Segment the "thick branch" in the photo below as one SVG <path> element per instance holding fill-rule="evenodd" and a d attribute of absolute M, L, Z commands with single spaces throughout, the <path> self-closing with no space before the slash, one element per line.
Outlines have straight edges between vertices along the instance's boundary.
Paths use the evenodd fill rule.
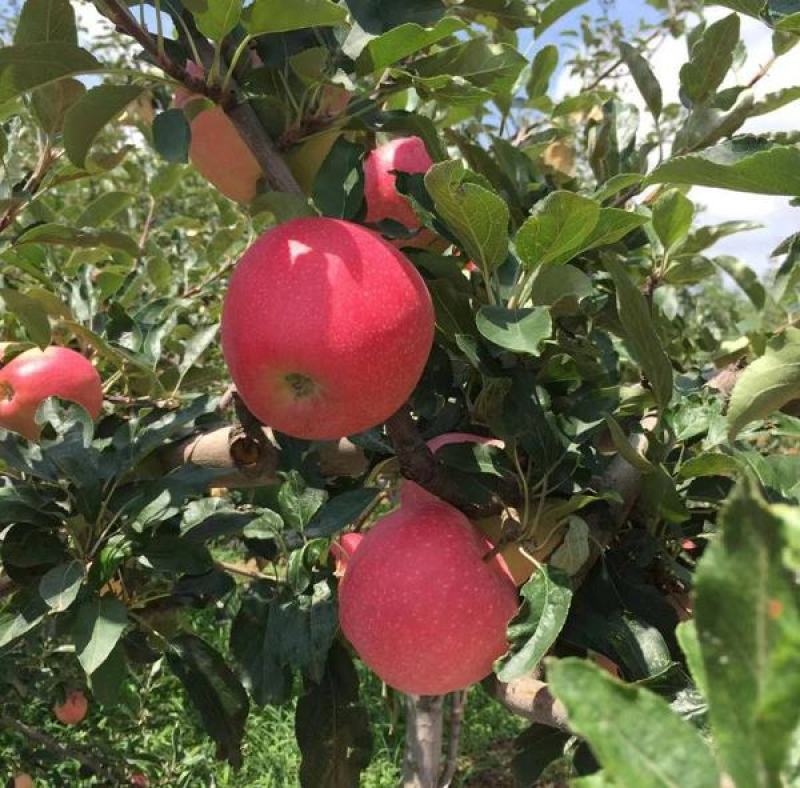
<path fill-rule="evenodd" d="M 554 698 L 545 683 L 534 677 L 528 677 L 506 684 L 500 682 L 493 673 L 482 683 L 487 692 L 509 711 L 532 722 L 567 731 L 569 730 L 566 709 L 561 702 Z"/>
<path fill-rule="evenodd" d="M 443 704 L 444 696 L 410 696 L 406 697 L 406 726 L 405 749 L 403 769 L 403 788 L 437 788 L 438 784 L 442 745 Z"/>

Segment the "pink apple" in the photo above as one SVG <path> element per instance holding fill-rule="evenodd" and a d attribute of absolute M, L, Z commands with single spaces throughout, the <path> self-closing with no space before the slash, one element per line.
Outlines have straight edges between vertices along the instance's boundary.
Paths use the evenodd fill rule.
<path fill-rule="evenodd" d="M 434 325 L 432 302 L 424 282 L 407 258 L 375 233 L 358 225 L 338 219 L 314 217 L 292 220 L 263 234 L 246 252 L 234 271 L 224 303 L 222 322 L 222 348 L 231 376 L 248 408 L 261 422 L 289 435 L 310 439 L 336 439 L 381 424 L 407 400 L 420 378 L 432 344 Z"/>
<path fill-rule="evenodd" d="M 396 176 L 393 171 L 400 171 L 413 174 L 426 172 L 434 164 L 421 138 L 414 136 L 395 139 L 376 148 L 369 153 L 364 162 L 365 194 L 367 209 L 365 221 L 372 224 L 388 219 L 394 220 L 410 230 L 418 230 L 421 225 L 407 198 L 396 189 Z M 424 231 L 414 238 L 394 241 L 397 246 L 427 246 L 436 237 L 428 231 Z"/>
<path fill-rule="evenodd" d="M 233 123 L 221 107 L 215 105 L 199 112 L 191 121 L 191 139 L 189 153 L 190 160 L 199 173 L 228 198 L 241 203 L 249 203 L 256 195 L 258 182 L 262 175 L 262 169 L 250 149 L 241 137 Z M 174 106 L 182 110 L 189 102 L 200 97 L 180 87 L 175 94 Z M 205 72 L 196 64 L 191 62 L 186 65 L 187 74 L 197 79 L 203 78 Z"/>
<path fill-rule="evenodd" d="M 64 347 L 50 346 L 43 351 L 37 348 L 25 351 L 0 369 L 0 427 L 14 431 L 33 441 L 39 437 L 40 429 L 35 420 L 36 411 L 44 399 L 55 396 L 82 405 L 94 419 L 101 411 L 103 396 L 101 379 L 91 362 L 77 352 Z"/>
<path fill-rule="evenodd" d="M 53 709 L 55 716 L 62 724 L 71 725 L 77 725 L 85 718 L 88 711 L 88 701 L 84 693 L 79 690 L 71 690 L 67 695 L 63 703 L 56 704 Z"/>
<path fill-rule="evenodd" d="M 339 614 L 343 632 L 366 665 L 390 686 L 410 694 L 438 695 L 465 688 L 490 674 L 494 661 L 507 650 L 506 626 L 519 606 L 516 589 L 496 559 L 482 560 L 492 547 L 461 512 L 410 482 L 404 482 L 400 508 L 379 520 L 367 533 L 350 558 L 339 588 Z"/>

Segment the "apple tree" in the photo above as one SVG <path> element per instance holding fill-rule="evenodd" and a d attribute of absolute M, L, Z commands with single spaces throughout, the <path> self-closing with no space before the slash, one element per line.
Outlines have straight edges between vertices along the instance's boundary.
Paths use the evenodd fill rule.
<path fill-rule="evenodd" d="M 4 20 L 0 65 L 0 341 L 0 730 L 60 749 L 22 719 L 26 699 L 70 678 L 67 696 L 53 699 L 63 724 L 80 723 L 89 699 L 112 718 L 156 661 L 165 661 L 221 759 L 239 767 L 251 708 L 294 703 L 302 786 L 356 786 L 371 757 L 372 735 L 358 685 L 365 664 L 405 703 L 404 785 L 432 788 L 455 779 L 461 715 L 473 684 L 529 723 L 507 765 L 520 785 L 532 785 L 554 763 L 586 786 L 770 786 L 794 783 L 800 772 L 800 454 L 799 234 L 788 226 L 767 276 L 712 249 L 718 240 L 754 228 L 749 221 L 705 225 L 692 186 L 800 199 L 800 145 L 796 132 L 746 133 L 745 123 L 800 100 L 800 88 L 758 91 L 800 38 L 800 4 L 794 0 L 729 0 L 711 22 L 698 0 L 649 0 L 658 18 L 631 31 L 609 15 L 574 14 L 582 0 L 292 0 L 162 0 L 135 6 L 123 0 L 28 0 Z M 679 103 L 669 103 L 650 59 L 659 46 L 683 39 Z M 774 54 L 759 70 L 744 75 L 743 17 L 770 28 Z M 103 785 L 130 781 L 125 759 L 68 751 Z M 225 649 L 200 636 L 193 622 L 210 609 L 225 623 Z M 559 47 L 546 34 L 569 12 L 578 20 Z"/>

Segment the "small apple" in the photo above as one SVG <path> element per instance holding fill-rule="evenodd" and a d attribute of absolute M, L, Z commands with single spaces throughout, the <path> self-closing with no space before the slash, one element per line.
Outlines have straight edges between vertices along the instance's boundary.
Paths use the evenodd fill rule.
<path fill-rule="evenodd" d="M 130 785 L 135 786 L 139 788 L 149 788 L 149 779 L 146 774 L 140 773 L 133 773 L 130 777 Z"/>
<path fill-rule="evenodd" d="M 372 224 L 388 219 L 394 220 L 410 230 L 418 230 L 421 224 L 408 199 L 397 190 L 395 170 L 412 174 L 428 172 L 433 163 L 422 139 L 416 136 L 395 139 L 376 148 L 369 153 L 364 162 L 364 190 L 367 209 L 365 221 Z M 396 246 L 427 247 L 435 238 L 434 234 L 424 229 L 415 238 L 392 241 Z"/>
<path fill-rule="evenodd" d="M 93 418 L 97 418 L 101 410 L 103 397 L 102 382 L 96 370 L 89 360 L 77 352 L 64 347 L 52 346 L 42 350 L 35 348 L 25 351 L 0 369 L 0 427 L 14 431 L 33 441 L 39 437 L 40 429 L 35 420 L 36 410 L 44 399 L 55 396 L 82 405 Z"/>
<path fill-rule="evenodd" d="M 497 560 L 483 560 L 491 545 L 459 511 L 407 480 L 402 486 L 400 507 L 380 520 L 368 531 L 349 558 L 339 588 L 339 616 L 344 634 L 366 665 L 390 686 L 409 694 L 438 695 L 462 689 L 481 680 L 491 672 L 494 661 L 507 650 L 506 626 L 517 610 L 518 600 L 515 587 Z"/>
<path fill-rule="evenodd" d="M 434 318 L 431 298 L 420 275 L 406 257 L 374 232 L 347 221 L 321 217 L 293 219 L 264 233 L 245 253 L 233 273 L 224 303 L 221 332 L 223 353 L 237 390 L 251 412 L 263 423 L 294 437 L 328 441 L 366 430 L 386 420 L 407 400 L 420 378 L 433 342 Z"/>
<path fill-rule="evenodd" d="M 233 123 L 221 107 L 216 105 L 202 110 L 190 120 L 191 136 L 189 158 L 195 168 L 222 193 L 230 199 L 242 203 L 248 203 L 256 196 L 258 180 L 263 176 L 261 167 L 250 149 L 241 137 Z M 180 87 L 175 93 L 174 106 L 183 110 L 191 101 L 200 97 Z M 188 62 L 185 71 L 198 80 L 204 76 L 204 70 L 194 62 Z"/>
<path fill-rule="evenodd" d="M 34 784 L 33 779 L 29 773 L 21 772 L 14 776 L 13 788 L 33 788 Z"/>
<path fill-rule="evenodd" d="M 88 701 L 84 693 L 79 690 L 71 690 L 67 694 L 63 703 L 55 705 L 53 709 L 55 715 L 59 722 L 68 725 L 77 725 L 85 718 L 88 711 Z"/>
<path fill-rule="evenodd" d="M 364 537 L 362 533 L 349 532 L 342 535 L 335 540 L 331 545 L 330 551 L 335 561 L 335 574 L 338 578 L 343 576 L 350 559 L 360 544 Z"/>

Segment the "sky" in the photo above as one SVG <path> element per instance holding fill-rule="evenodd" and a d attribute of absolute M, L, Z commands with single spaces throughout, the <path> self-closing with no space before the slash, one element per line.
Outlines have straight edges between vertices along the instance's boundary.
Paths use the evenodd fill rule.
<path fill-rule="evenodd" d="M 746 220 L 762 223 L 764 228 L 724 239 L 713 248 L 712 253 L 736 255 L 763 275 L 770 263 L 770 253 L 784 238 L 800 229 L 800 208 L 790 207 L 788 198 L 747 194 L 695 186 L 689 194 L 702 211 L 698 220 L 706 225 L 731 220 Z M 575 39 L 565 39 L 562 34 L 566 29 L 575 28 L 582 14 L 599 15 L 604 8 L 633 32 L 639 18 L 656 19 L 658 14 L 643 0 L 618 0 L 609 3 L 602 0 L 590 0 L 568 14 L 536 41 L 532 41 L 528 31 L 521 38 L 520 49 L 533 57 L 539 48 L 548 43 L 562 44 Z M 726 85 L 748 80 L 771 55 L 771 31 L 758 21 L 742 15 L 742 38 L 748 50 L 748 58 L 736 73 L 729 76 Z M 668 38 L 653 56 L 651 66 L 662 86 L 665 104 L 678 101 L 678 70 L 687 58 L 685 40 Z M 800 44 L 794 50 L 780 58 L 769 74 L 755 86 L 756 100 L 765 93 L 800 83 Z M 786 131 L 800 129 L 800 101 L 773 113 L 748 120 L 741 132 Z M 555 77 L 552 90 L 557 99 L 578 92 L 580 85 L 562 65 Z M 89 34 L 105 23 L 90 3 L 81 1 L 74 4 Z M 624 98 L 644 108 L 644 104 L 632 80 L 626 77 L 620 81 Z M 705 14 L 711 22 L 729 13 L 728 9 L 710 5 Z M 648 112 L 642 111 L 643 124 L 648 122 Z"/>

